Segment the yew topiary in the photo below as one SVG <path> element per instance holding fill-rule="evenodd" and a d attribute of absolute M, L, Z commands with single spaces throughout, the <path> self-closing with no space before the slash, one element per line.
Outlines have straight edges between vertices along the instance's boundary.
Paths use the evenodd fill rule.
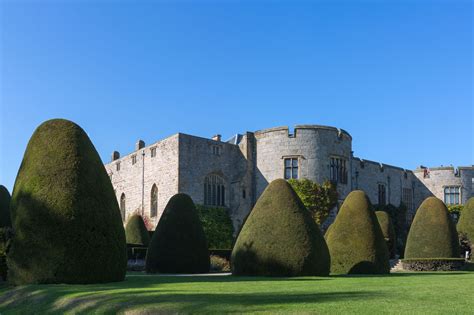
<path fill-rule="evenodd" d="M 389 264 L 389 253 L 384 239 L 383 234 L 374 211 L 371 210 L 371 205 L 369 199 L 363 191 L 358 190 L 350 193 L 346 198 L 334 222 L 326 234 L 326 239 L 329 249 L 331 257 L 331 272 L 339 274 L 382 274 L 389 273 L 390 269 Z"/>
<path fill-rule="evenodd" d="M 11 198 L 10 194 L 7 189 L 7 188 L 2 185 L 0 185 L 0 228 L 5 227 L 11 227 L 10 208 L 10 202 Z"/>
<path fill-rule="evenodd" d="M 389 251 L 390 258 L 394 258 L 395 257 L 396 247 L 396 239 L 395 230 L 392 223 L 391 219 L 388 213 L 384 211 L 376 211 L 375 213 L 379 224 L 381 228 L 387 247 Z"/>
<path fill-rule="evenodd" d="M 429 258 L 455 258 L 459 257 L 459 242 L 455 226 L 444 203 L 436 197 L 427 197 L 420 206 L 417 211 L 408 234 L 404 258 L 406 259 Z"/>
<path fill-rule="evenodd" d="M 191 198 L 187 195 L 182 193 L 173 196 L 169 201 L 162 215 L 151 240 L 146 257 L 146 271 L 149 273 L 204 273 L 209 272 L 210 266 L 210 258 L 205 234 L 194 204 Z"/>
<path fill-rule="evenodd" d="M 474 197 L 471 197 L 464 206 L 464 209 L 462 210 L 460 218 L 457 225 L 457 229 L 459 233 L 464 233 L 473 245 L 474 243 Z"/>
<path fill-rule="evenodd" d="M 329 275 L 330 260 L 328 248 L 319 228 L 312 218 L 311 214 L 305 207 L 291 186 L 284 179 L 277 179 L 269 184 L 257 202 L 244 224 L 237 239 L 231 255 L 233 275 L 283 276 L 325 276 Z"/>
<path fill-rule="evenodd" d="M 126 239 L 126 244 L 135 244 L 139 245 L 148 246 L 150 238 L 149 233 L 141 215 L 135 214 L 129 218 L 125 229 Z"/>
<path fill-rule="evenodd" d="M 124 280 L 126 269 L 126 254 L 125 235 L 121 219 L 119 207 L 109 178 L 98 154 L 84 130 L 74 123 L 66 120 L 56 119 L 44 122 L 36 129 L 28 144 L 16 179 L 11 202 L 11 216 L 15 233 L 8 256 L 8 279 L 13 285 L 40 283 L 98 283 Z"/>

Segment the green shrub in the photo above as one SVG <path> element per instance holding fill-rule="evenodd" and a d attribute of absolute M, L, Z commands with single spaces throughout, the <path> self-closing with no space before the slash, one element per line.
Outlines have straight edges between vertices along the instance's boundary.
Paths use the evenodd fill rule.
<path fill-rule="evenodd" d="M 210 266 L 211 272 L 229 272 L 231 271 L 230 264 L 229 260 L 226 259 L 222 257 L 214 255 L 211 255 L 210 258 Z"/>
<path fill-rule="evenodd" d="M 10 202 L 11 198 L 10 194 L 7 189 L 7 188 L 2 185 L 0 185 L 0 228 L 3 227 L 11 227 L 10 208 Z"/>
<path fill-rule="evenodd" d="M 435 258 L 458 258 L 460 250 L 457 232 L 446 207 L 442 201 L 435 197 L 429 197 L 423 201 L 417 211 L 408 235 L 404 259 Z"/>
<path fill-rule="evenodd" d="M 185 194 L 177 194 L 170 199 L 164 211 L 156 228 L 150 243 L 146 259 L 146 271 L 149 273 L 204 273 L 209 271 L 210 265 L 209 253 L 206 238 L 194 204 L 191 198 Z"/>
<path fill-rule="evenodd" d="M 306 207 L 311 213 L 313 218 L 318 225 L 321 225 L 327 218 L 331 210 L 337 205 L 338 195 L 336 187 L 330 181 L 326 181 L 321 185 L 308 179 L 291 179 L 288 181 Z"/>
<path fill-rule="evenodd" d="M 197 212 L 203 227 L 208 243 L 209 249 L 228 249 L 232 248 L 233 236 L 234 231 L 232 221 L 226 208 L 218 207 L 211 207 L 200 205 L 196 205 Z"/>
<path fill-rule="evenodd" d="M 389 250 L 390 258 L 394 258 L 395 257 L 396 247 L 396 242 L 395 231 L 392 222 L 388 213 L 384 211 L 376 211 L 375 213 L 383 234 L 383 236 L 386 242 L 388 250 Z"/>
<path fill-rule="evenodd" d="M 384 211 L 388 213 L 391 220 L 395 235 L 396 238 L 394 244 L 395 249 L 395 253 L 403 257 L 404 251 L 405 251 L 406 239 L 408 231 L 408 223 L 406 219 L 407 207 L 402 203 L 397 207 L 391 204 L 383 205 L 375 205 L 374 208 L 375 211 Z"/>
<path fill-rule="evenodd" d="M 238 275 L 282 276 L 329 275 L 330 259 L 328 249 L 323 237 L 318 227 L 296 193 L 284 179 L 277 179 L 268 185 L 245 222 L 236 241 L 231 257 L 233 274 Z"/>
<path fill-rule="evenodd" d="M 464 206 L 464 209 L 463 209 L 458 222 L 457 227 L 458 232 L 461 232 L 466 234 L 468 239 L 474 244 L 474 197 L 471 197 Z"/>
<path fill-rule="evenodd" d="M 9 271 L 8 278 L 13 285 L 36 283 L 94 283 L 120 281 L 124 279 L 126 270 L 126 256 L 125 235 L 118 205 L 112 185 L 99 156 L 87 135 L 78 125 L 66 120 L 54 119 L 44 123 L 37 128 L 28 143 L 16 181 L 11 202 L 11 216 L 15 233 L 7 260 Z"/>
<path fill-rule="evenodd" d="M 13 236 L 13 232 L 12 228 L 8 227 L 2 227 L 4 228 L 0 228 L 0 275 L 1 279 L 6 280 L 8 268 L 6 262 L 6 258 L 11 242 Z"/>
<path fill-rule="evenodd" d="M 142 245 L 147 247 L 149 244 L 149 234 L 144 222 L 141 216 L 137 214 L 133 214 L 128 220 L 125 231 L 126 237 L 126 244 L 137 244 Z"/>
<path fill-rule="evenodd" d="M 460 270 L 464 267 L 465 263 L 464 259 L 460 258 L 420 258 L 416 259 L 406 259 L 402 260 L 402 267 L 404 270 L 417 271 L 455 271 Z"/>
<path fill-rule="evenodd" d="M 326 235 L 326 239 L 331 256 L 331 272 L 341 274 L 380 274 L 389 273 L 389 255 L 380 226 L 367 196 L 363 191 L 357 190 L 350 193 L 346 198 L 334 222 Z"/>

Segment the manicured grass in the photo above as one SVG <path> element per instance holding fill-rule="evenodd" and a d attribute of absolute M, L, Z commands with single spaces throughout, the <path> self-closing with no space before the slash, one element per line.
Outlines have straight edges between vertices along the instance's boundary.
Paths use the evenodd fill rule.
<path fill-rule="evenodd" d="M 371 314 L 389 313 L 430 314 L 472 314 L 474 297 L 474 272 L 461 272 L 427 273 L 399 273 L 383 276 L 346 276 L 283 278 L 265 278 L 222 276 L 173 276 L 145 275 L 138 273 L 130 273 L 124 282 L 95 285 L 33 285 L 17 287 L 0 286 L 0 314 L 59 313 L 148 313 L 194 313 L 199 312 L 214 313 L 237 312 L 296 313 L 328 313 L 335 314 L 348 313 Z"/>

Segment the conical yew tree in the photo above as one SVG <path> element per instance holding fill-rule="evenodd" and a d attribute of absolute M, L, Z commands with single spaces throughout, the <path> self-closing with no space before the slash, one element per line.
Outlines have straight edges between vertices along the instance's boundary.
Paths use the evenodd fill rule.
<path fill-rule="evenodd" d="M 328 248 L 319 228 L 291 186 L 284 179 L 278 179 L 270 183 L 258 200 L 255 206 L 247 218 L 239 234 L 232 252 L 232 267 L 234 275 L 285 276 L 325 276 L 329 274 L 330 260 Z"/>
<path fill-rule="evenodd" d="M 457 225 L 457 229 L 459 233 L 465 233 L 472 244 L 474 244 L 474 197 L 471 197 L 467 202 L 465 205 L 463 210 L 462 210 L 460 218 Z"/>
<path fill-rule="evenodd" d="M 7 188 L 2 185 L 0 185 L 0 228 L 5 227 L 11 227 L 10 208 L 10 202 L 11 198 L 10 194 L 7 189 Z"/>
<path fill-rule="evenodd" d="M 380 274 L 389 273 L 389 253 L 381 229 L 374 212 L 371 208 L 370 202 L 364 191 L 358 190 L 350 193 L 346 198 L 330 229 L 326 234 L 326 239 L 329 249 L 331 257 L 331 272 L 342 274 Z"/>
<path fill-rule="evenodd" d="M 196 208 L 191 198 L 187 195 L 182 193 L 173 196 L 168 203 L 153 234 L 148 250 L 146 260 L 146 271 L 149 273 L 205 273 L 209 271 L 210 267 L 210 260 L 206 237 L 204 233 L 202 225 L 197 213 Z"/>
<path fill-rule="evenodd" d="M 127 244 L 135 244 L 139 245 L 148 246 L 149 244 L 149 233 L 141 215 L 135 214 L 129 218 L 126 227 L 125 231 L 126 235 L 126 240 Z"/>
<path fill-rule="evenodd" d="M 393 226 L 392 221 L 389 215 L 386 211 L 376 211 L 375 213 L 380 226 L 389 251 L 390 258 L 394 258 L 396 253 L 395 254 L 396 248 L 396 237 L 395 230 Z"/>
<path fill-rule="evenodd" d="M 458 236 L 454 224 L 444 203 L 439 199 L 435 197 L 428 197 L 423 202 L 418 209 L 415 216 L 409 231 L 407 239 L 404 258 L 406 259 L 429 258 L 458 258 L 460 253 Z"/>
<path fill-rule="evenodd" d="M 126 272 L 126 254 L 125 235 L 117 202 L 112 185 L 98 154 L 84 130 L 74 123 L 66 120 L 54 119 L 41 124 L 35 131 L 28 144 L 15 183 L 11 204 L 11 215 L 15 234 L 8 257 L 9 280 L 13 285 L 36 283 L 97 283 L 123 280 Z"/>

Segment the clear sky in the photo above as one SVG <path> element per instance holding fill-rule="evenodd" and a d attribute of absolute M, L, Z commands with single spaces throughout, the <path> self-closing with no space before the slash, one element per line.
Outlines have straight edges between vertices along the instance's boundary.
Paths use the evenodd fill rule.
<path fill-rule="evenodd" d="M 59 117 L 74 120 L 86 130 L 104 161 L 109 161 L 112 150 L 129 153 L 139 137 L 149 143 L 179 132 L 208 137 L 219 132 L 227 139 L 236 133 L 283 125 L 324 124 L 346 129 L 353 137 L 353 149 L 356 156 L 412 169 L 419 165 L 470 165 L 474 163 L 473 108 L 473 1 L 259 1 L 140 1 L 100 1 L 82 0 L 44 1 L 0 0 L 0 72 L 0 182 L 11 191 L 27 143 L 35 128 L 44 120 Z"/>

